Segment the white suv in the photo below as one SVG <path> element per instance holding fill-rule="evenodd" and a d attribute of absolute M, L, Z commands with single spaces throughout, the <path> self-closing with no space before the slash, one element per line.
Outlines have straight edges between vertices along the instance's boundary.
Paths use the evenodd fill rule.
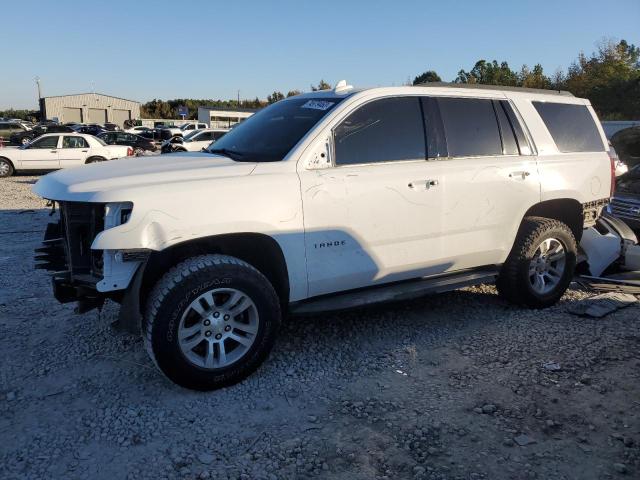
<path fill-rule="evenodd" d="M 566 93 L 510 89 L 463 88 L 459 85 L 355 89 L 342 82 L 334 89 L 291 97 L 267 107 L 227 133 L 206 152 L 142 158 L 47 175 L 34 186 L 35 193 L 60 203 L 61 221 L 48 225 L 44 246 L 38 251 L 43 268 L 54 270 L 54 294 L 60 302 L 78 301 L 80 312 L 99 306 L 107 297 L 121 303 L 121 324 L 131 331 L 141 330 L 148 350 L 156 365 L 173 381 L 190 389 L 209 390 L 236 383 L 254 371 L 266 357 L 275 340 L 282 314 L 344 308 L 496 281 L 499 293 L 509 301 L 536 308 L 552 305 L 562 296 L 572 278 L 579 239 L 585 226 L 592 225 L 610 196 L 613 179 L 606 139 L 590 103 Z"/>

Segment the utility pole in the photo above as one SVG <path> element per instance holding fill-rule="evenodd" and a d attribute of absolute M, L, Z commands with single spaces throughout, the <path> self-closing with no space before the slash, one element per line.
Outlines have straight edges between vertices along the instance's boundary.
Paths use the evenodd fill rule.
<path fill-rule="evenodd" d="M 39 100 L 42 98 L 41 91 L 40 79 L 37 75 L 35 78 L 35 81 L 37 85 L 38 94 L 38 98 Z"/>
<path fill-rule="evenodd" d="M 240 90 L 237 90 L 237 107 L 240 108 Z"/>

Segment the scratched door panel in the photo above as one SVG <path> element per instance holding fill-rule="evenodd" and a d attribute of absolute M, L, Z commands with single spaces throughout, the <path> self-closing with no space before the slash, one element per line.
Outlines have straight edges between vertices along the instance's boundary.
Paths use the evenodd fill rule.
<path fill-rule="evenodd" d="M 418 160 L 335 167 L 318 170 L 307 170 L 300 172 L 305 224 L 309 294 L 313 296 L 361 287 L 377 283 L 384 283 L 439 273 L 449 268 L 442 260 L 443 197 L 439 185 L 427 186 L 428 181 L 440 179 L 442 168 L 440 164 Z"/>

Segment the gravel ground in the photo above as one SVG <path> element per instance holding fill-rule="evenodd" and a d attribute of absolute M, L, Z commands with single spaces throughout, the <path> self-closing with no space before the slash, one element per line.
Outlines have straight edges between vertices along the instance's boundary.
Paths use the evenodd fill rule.
<path fill-rule="evenodd" d="M 73 478 L 266 479 L 297 478 L 370 479 L 576 479 L 640 478 L 640 307 L 629 307 L 599 320 L 576 317 L 566 312 L 570 304 L 589 295 L 572 289 L 557 306 L 543 311 L 524 310 L 502 303 L 492 286 L 482 286 L 400 304 L 349 312 L 291 319 L 285 326 L 270 358 L 252 377 L 237 386 L 210 393 L 193 393 L 170 384 L 151 364 L 138 337 L 117 333 L 111 327 L 118 309 L 112 304 L 82 316 L 53 299 L 47 274 L 33 270 L 33 248 L 39 244 L 48 215 L 44 203 L 29 191 L 37 177 L 21 176 L 0 180 L 0 478 Z"/>

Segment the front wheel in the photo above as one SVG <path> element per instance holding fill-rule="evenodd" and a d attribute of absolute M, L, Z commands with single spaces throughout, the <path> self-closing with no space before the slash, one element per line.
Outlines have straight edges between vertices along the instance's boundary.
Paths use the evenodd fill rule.
<path fill-rule="evenodd" d="M 237 383 L 255 371 L 265 359 L 273 346 L 281 320 L 280 303 L 275 291 L 267 279 L 257 270 L 245 262 L 233 257 L 222 255 L 203 255 L 186 260 L 167 272 L 153 289 L 148 300 L 143 333 L 147 351 L 158 368 L 173 382 L 187 388 L 204 391 L 217 389 Z"/>
<path fill-rule="evenodd" d="M 560 221 L 541 217 L 528 217 L 524 219 L 512 250 L 500 273 L 497 283 L 498 293 L 511 302 L 526 305 L 533 308 L 543 308 L 555 304 L 562 296 L 570 284 L 576 264 L 577 250 L 576 241 L 570 228 Z"/>

